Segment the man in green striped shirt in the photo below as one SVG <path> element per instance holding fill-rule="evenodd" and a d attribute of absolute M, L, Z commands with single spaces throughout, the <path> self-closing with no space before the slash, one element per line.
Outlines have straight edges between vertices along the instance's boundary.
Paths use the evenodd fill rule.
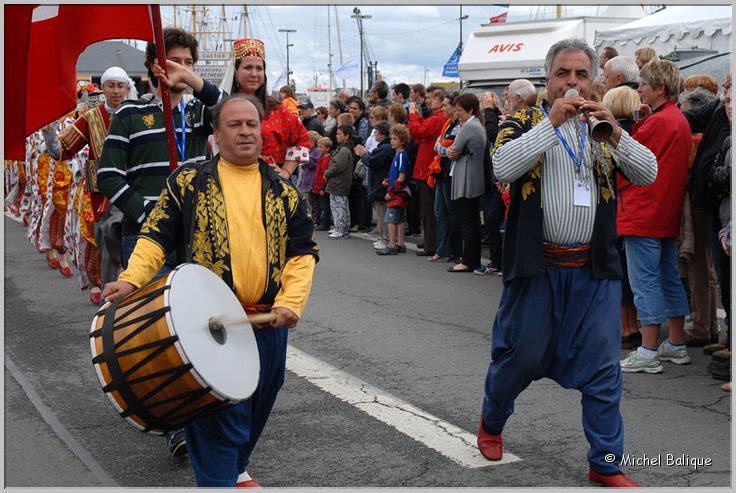
<path fill-rule="evenodd" d="M 220 90 L 197 75 L 192 69 L 198 58 L 197 41 L 191 34 L 176 28 L 166 28 L 164 32 L 168 74 L 167 78 L 156 60 L 155 44 L 149 43 L 146 50 L 146 65 L 153 91 L 136 101 L 125 101 L 114 115 L 104 146 L 97 174 L 98 187 L 124 214 L 122 225 L 122 261 L 125 268 L 133 250 L 138 233 L 147 215 L 153 208 L 170 174 L 163 108 L 158 85 L 161 81 L 170 87 L 177 151 L 179 161 L 202 161 L 206 158 L 208 137 L 212 132 L 209 107 L 214 106 L 220 98 Z M 172 256 L 162 270 L 162 275 L 175 266 L 176 262 Z M 195 98 L 185 97 L 185 91 L 191 87 Z"/>

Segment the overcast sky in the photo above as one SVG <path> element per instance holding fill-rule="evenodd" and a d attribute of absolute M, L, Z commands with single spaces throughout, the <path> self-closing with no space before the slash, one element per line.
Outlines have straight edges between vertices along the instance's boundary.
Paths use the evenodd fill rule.
<path fill-rule="evenodd" d="M 378 61 L 378 69 L 389 84 L 400 82 L 414 83 L 425 81 L 425 69 L 427 82 L 452 80 L 441 77 L 443 66 L 457 47 L 460 37 L 460 6 L 370 6 L 359 6 L 361 14 L 373 16 L 364 20 L 365 44 L 370 60 Z M 335 8 L 324 5 L 308 6 L 249 6 L 250 36 L 262 39 L 266 46 L 267 68 L 270 86 L 286 67 L 286 33 L 279 33 L 277 29 L 297 29 L 296 33 L 290 33 L 290 65 L 298 92 L 314 84 L 314 75 L 318 75 L 319 86 L 328 86 L 328 52 L 333 52 L 333 71 L 340 66 L 340 60 L 335 19 Z M 468 35 L 491 17 L 508 10 L 508 21 L 524 21 L 533 18 L 554 18 L 555 6 L 514 6 L 507 8 L 490 5 L 485 6 L 471 5 L 462 7 L 463 15 L 470 16 L 463 23 L 463 43 L 467 41 Z M 337 6 L 342 47 L 343 63 L 360 54 L 360 43 L 356 19 L 350 19 L 354 6 Z M 243 29 L 239 6 L 227 6 L 224 11 L 233 38 L 243 37 Z M 586 6 L 563 7 L 564 16 L 596 15 L 606 7 Z M 177 23 L 181 26 L 191 26 L 191 7 L 179 6 L 177 10 Z M 213 30 L 217 30 L 222 10 L 220 6 L 209 5 L 209 15 Z M 165 24 L 173 22 L 173 7 L 163 7 L 162 12 Z M 331 16 L 331 51 L 328 42 L 328 8 Z M 359 78 L 347 79 L 347 86 L 359 87 Z"/>

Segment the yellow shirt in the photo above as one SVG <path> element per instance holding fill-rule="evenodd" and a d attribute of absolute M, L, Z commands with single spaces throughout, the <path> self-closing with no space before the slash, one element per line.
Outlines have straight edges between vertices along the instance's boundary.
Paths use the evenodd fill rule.
<path fill-rule="evenodd" d="M 267 249 L 265 229 L 263 225 L 261 196 L 262 182 L 257 163 L 244 166 L 234 165 L 220 158 L 218 169 L 225 205 L 233 280 L 236 295 L 242 303 L 257 303 L 264 294 L 268 272 L 266 255 Z M 291 257 L 285 265 L 281 277 L 281 288 L 274 301 L 274 307 L 286 307 L 301 318 L 311 287 L 316 260 L 311 254 Z M 119 280 L 128 282 L 138 287 L 145 285 L 154 277 L 165 263 L 165 252 L 156 242 L 144 237 L 139 237 L 127 269 L 120 275 Z"/>

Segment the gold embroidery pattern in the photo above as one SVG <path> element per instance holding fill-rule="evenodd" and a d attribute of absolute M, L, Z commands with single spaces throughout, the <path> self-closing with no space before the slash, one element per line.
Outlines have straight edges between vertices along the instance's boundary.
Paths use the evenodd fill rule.
<path fill-rule="evenodd" d="M 493 148 L 492 153 L 496 153 L 494 152 L 505 143 L 509 141 L 515 132 L 516 128 L 510 127 L 505 127 L 499 130 L 496 141 Z"/>
<path fill-rule="evenodd" d="M 209 207 L 210 213 L 210 221 L 212 224 L 211 231 L 214 236 L 213 241 L 213 256 L 223 258 L 229 254 L 227 226 L 225 212 L 224 198 L 221 190 L 217 185 L 213 176 L 208 179 L 207 188 L 208 198 L 210 201 Z"/>
<path fill-rule="evenodd" d="M 280 278 L 286 259 L 287 231 L 287 219 L 285 209 L 284 200 L 289 194 L 288 189 L 284 188 L 278 198 L 274 196 L 273 190 L 269 188 L 266 194 L 265 201 L 268 262 L 270 267 L 272 281 L 275 283 L 280 283 Z"/>
<path fill-rule="evenodd" d="M 100 158 L 108 130 L 101 112 L 106 111 L 103 107 L 99 107 L 84 114 L 85 118 L 87 119 L 89 132 L 89 144 L 91 152 L 91 157 L 97 160 Z"/>
<path fill-rule="evenodd" d="M 608 203 L 614 192 L 609 187 L 615 178 L 614 178 L 611 164 L 612 154 L 605 143 L 600 144 L 604 156 L 609 165 L 605 167 L 597 160 L 595 162 L 595 170 L 601 198 L 607 203 Z"/>
<path fill-rule="evenodd" d="M 194 193 L 194 188 L 192 183 L 197 174 L 197 170 L 193 168 L 185 168 L 177 175 L 176 179 L 177 185 L 180 190 L 180 196 L 183 201 L 186 191 Z"/>
<path fill-rule="evenodd" d="M 214 177 L 208 177 L 206 192 L 197 192 L 197 204 L 195 213 L 197 226 L 192 241 L 192 257 L 193 261 L 211 270 L 220 277 L 229 269 L 225 261 L 229 251 L 222 193 L 220 188 L 216 185 Z M 181 181 L 186 183 L 186 177 Z M 208 224 L 212 224 L 211 229 Z"/>
<path fill-rule="evenodd" d="M 195 212 L 196 229 L 192 241 L 192 258 L 195 263 L 205 266 L 211 265 L 211 249 L 209 245 L 209 238 L 207 232 L 208 219 L 206 198 L 205 194 L 201 192 L 196 192 L 198 193 Z"/>
<path fill-rule="evenodd" d="M 164 189 L 161 194 L 155 206 L 142 226 L 140 232 L 143 233 L 149 233 L 153 231 L 161 234 L 159 227 L 159 222 L 170 217 L 166 212 L 169 202 L 170 197 L 168 189 Z"/>
<path fill-rule="evenodd" d="M 522 200 L 526 200 L 528 196 L 536 191 L 532 181 L 528 181 L 523 184 L 521 194 L 522 192 Z"/>

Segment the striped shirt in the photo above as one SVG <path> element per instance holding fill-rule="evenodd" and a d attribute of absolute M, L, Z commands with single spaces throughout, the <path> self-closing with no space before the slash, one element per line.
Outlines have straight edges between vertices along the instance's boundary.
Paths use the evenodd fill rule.
<path fill-rule="evenodd" d="M 573 191 L 577 173 L 577 163 L 573 161 L 558 137 L 549 119 L 545 119 L 527 132 L 498 148 L 493 156 L 494 175 L 501 182 L 514 182 L 533 168 L 540 155 L 544 154 L 544 162 L 541 180 L 541 191 L 543 214 L 543 236 L 545 241 L 560 244 L 590 243 L 592 236 L 598 195 L 598 186 L 593 178 L 591 140 L 588 136 L 586 140 L 581 176 L 584 184 L 589 187 L 590 207 L 575 206 Z M 639 185 L 651 183 L 656 178 L 657 164 L 655 156 L 645 147 L 633 139 L 623 129 L 616 149 L 609 145 L 613 158 L 632 183 Z M 580 150 L 580 142 L 573 120 L 569 120 L 558 128 L 577 157 Z"/>
<path fill-rule="evenodd" d="M 160 98 L 149 93 L 136 101 L 123 102 L 112 120 L 100 160 L 97 176 L 99 190 L 124 213 L 125 221 L 141 224 L 166 185 L 166 179 L 170 173 L 163 109 Z M 220 99 L 220 91 L 207 81 L 201 93 L 195 94 L 196 98 L 184 99 L 184 124 L 186 136 L 184 157 L 177 151 L 180 162 L 205 161 L 207 151 L 207 138 L 212 132 L 209 110 L 204 105 L 213 106 Z M 181 104 L 172 109 L 177 144 L 183 144 Z"/>

